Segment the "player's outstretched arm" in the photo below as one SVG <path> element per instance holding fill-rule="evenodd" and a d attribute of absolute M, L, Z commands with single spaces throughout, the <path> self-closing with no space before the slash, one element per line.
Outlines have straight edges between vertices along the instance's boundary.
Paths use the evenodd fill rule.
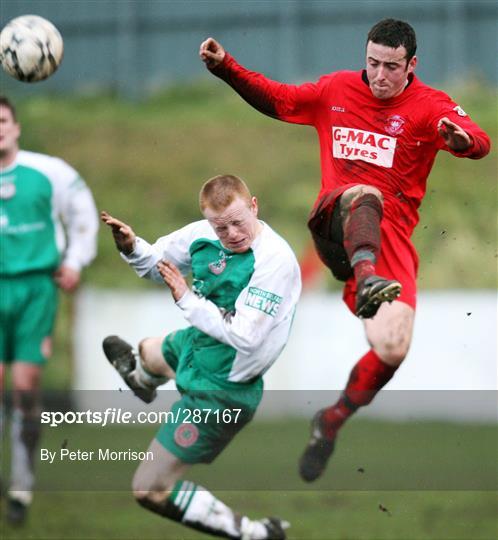
<path fill-rule="evenodd" d="M 115 243 L 119 251 L 126 255 L 130 255 L 135 249 L 136 235 L 130 226 L 123 222 L 115 218 L 105 211 L 101 211 L 101 218 L 102 222 L 109 226 L 111 229 Z"/>
<path fill-rule="evenodd" d="M 210 37 L 201 43 L 199 52 L 199 56 L 209 69 L 212 69 L 218 66 L 223 60 L 225 56 L 225 51 L 223 47 L 216 40 Z"/>
<path fill-rule="evenodd" d="M 227 83 L 246 101 L 252 106 L 264 114 L 288 122 L 312 125 L 314 117 L 314 104 L 319 94 L 315 84 L 309 83 L 299 86 L 281 83 L 270 79 L 260 73 L 249 70 L 240 65 L 214 38 L 210 37 L 201 43 L 199 53 L 201 59 L 212 73 Z"/>
<path fill-rule="evenodd" d="M 446 117 L 444 117 L 439 120 L 437 128 L 439 134 L 444 140 L 448 147 L 455 152 L 464 152 L 472 146 L 473 142 L 470 136 L 463 128 Z"/>

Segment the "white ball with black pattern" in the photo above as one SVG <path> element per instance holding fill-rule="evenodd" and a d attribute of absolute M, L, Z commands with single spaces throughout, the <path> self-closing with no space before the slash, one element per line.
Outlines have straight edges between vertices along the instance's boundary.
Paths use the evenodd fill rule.
<path fill-rule="evenodd" d="M 37 15 L 24 15 L 11 20 L 0 33 L 0 62 L 4 70 L 13 77 L 23 82 L 32 83 L 46 79 L 56 71 L 62 60 L 64 47 L 61 35 L 55 26 L 49 21 Z"/>

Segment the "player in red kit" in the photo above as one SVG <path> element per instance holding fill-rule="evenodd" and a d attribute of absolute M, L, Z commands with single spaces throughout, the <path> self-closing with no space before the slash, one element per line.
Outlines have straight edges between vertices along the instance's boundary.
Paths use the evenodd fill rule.
<path fill-rule="evenodd" d="M 366 336 L 371 348 L 353 368 L 346 386 L 338 402 L 332 406 L 318 411 L 312 421 L 311 437 L 299 464 L 302 478 L 311 482 L 321 475 L 333 450 L 339 428 L 359 407 L 369 404 L 380 389 L 390 380 L 408 352 L 411 340 L 416 304 L 416 282 L 418 257 L 410 238 L 418 220 L 418 208 L 425 193 L 427 179 L 438 151 L 445 150 L 458 157 L 483 158 L 489 151 L 490 139 L 447 94 L 421 83 L 414 73 L 417 62 L 415 32 L 408 23 L 384 18 L 369 31 L 366 46 L 366 69 L 359 71 L 341 71 L 324 75 L 315 83 L 292 85 L 279 83 L 244 68 L 213 39 L 209 38 L 200 45 L 200 56 L 212 73 L 227 82 L 250 104 L 263 113 L 283 121 L 314 126 L 319 136 L 322 175 L 321 188 L 308 223 L 319 256 L 337 279 L 345 281 L 344 300 L 351 310 L 364 321 Z"/>

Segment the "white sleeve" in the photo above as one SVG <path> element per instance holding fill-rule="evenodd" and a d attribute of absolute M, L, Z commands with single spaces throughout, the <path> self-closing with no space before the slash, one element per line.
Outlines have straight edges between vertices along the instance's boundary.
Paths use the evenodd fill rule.
<path fill-rule="evenodd" d="M 79 271 L 86 266 L 95 258 L 97 250 L 97 236 L 99 224 L 96 207 L 90 190 L 78 174 L 68 166 L 69 170 L 73 171 L 75 175 L 73 179 L 67 186 L 61 210 L 61 217 L 66 229 L 67 241 L 67 247 L 64 253 L 62 264 Z"/>
<path fill-rule="evenodd" d="M 241 292 L 236 301 L 234 314 L 229 314 L 219 309 L 212 301 L 196 296 L 192 291 L 188 290 L 176 304 L 183 310 L 185 318 L 195 327 L 219 341 L 233 347 L 244 354 L 251 354 L 258 349 L 273 329 L 284 320 L 293 316 L 294 310 L 301 288 L 299 269 L 296 262 L 288 257 L 281 258 L 276 255 L 261 268 L 256 268 L 248 284 Z"/>
<path fill-rule="evenodd" d="M 185 277 L 190 271 L 191 267 L 190 247 L 192 236 L 192 232 L 195 227 L 196 222 L 160 238 L 152 245 L 140 237 L 137 237 L 134 251 L 129 256 L 121 253 L 121 257 L 133 268 L 139 277 L 144 277 L 160 283 L 164 283 L 163 279 L 156 267 L 158 261 L 165 260 L 174 263 Z"/>

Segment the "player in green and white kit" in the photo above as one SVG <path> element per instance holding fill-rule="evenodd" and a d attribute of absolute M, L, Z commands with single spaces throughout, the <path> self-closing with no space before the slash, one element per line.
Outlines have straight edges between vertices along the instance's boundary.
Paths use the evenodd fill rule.
<path fill-rule="evenodd" d="M 0 372 L 0 388 L 3 388 L 6 366 L 10 365 L 14 402 L 11 435 L 12 464 L 7 518 L 13 523 L 22 523 L 32 498 L 34 479 L 32 466 L 40 432 L 40 405 L 39 390 L 42 367 L 51 354 L 51 338 L 57 307 L 57 286 L 67 291 L 75 290 L 79 282 L 81 269 L 93 259 L 96 253 L 96 235 L 98 228 L 98 217 L 91 193 L 76 171 L 62 160 L 50 156 L 20 150 L 18 145 L 21 129 L 16 119 L 14 108 L 7 98 L 0 96 Z M 3 406 L 0 415 L 0 434 L 2 426 Z"/>
<path fill-rule="evenodd" d="M 131 346 L 116 336 L 104 339 L 105 354 L 133 391 L 147 403 L 154 399 L 157 386 L 174 377 L 182 398 L 171 408 L 179 421 L 163 424 L 149 448 L 155 458 L 141 463 L 134 477 L 133 490 L 137 501 L 147 509 L 192 528 L 225 538 L 256 540 L 285 538 L 286 523 L 276 518 L 253 520 L 235 513 L 205 489 L 182 479 L 190 464 L 212 462 L 231 440 L 252 418 L 262 397 L 263 387 L 262 376 L 277 358 L 287 342 L 301 285 L 298 263 L 289 245 L 266 224 L 257 219 L 257 202 L 240 178 L 225 174 L 209 180 L 201 189 L 200 204 L 205 220 L 198 221 L 157 240 L 153 246 L 136 236 L 130 227 L 103 211 L 102 220 L 112 228 L 115 241 L 123 257 L 139 275 L 168 285 L 176 302 L 191 326 L 162 338 L 147 338 L 140 342 L 138 358 L 133 354 Z M 192 291 L 188 287 L 183 276 L 191 272 L 193 277 Z"/>

